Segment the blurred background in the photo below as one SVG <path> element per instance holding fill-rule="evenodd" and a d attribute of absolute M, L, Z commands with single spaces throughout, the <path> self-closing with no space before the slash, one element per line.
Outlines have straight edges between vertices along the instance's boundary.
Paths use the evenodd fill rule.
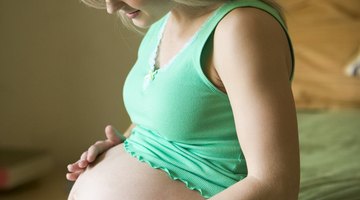
<path fill-rule="evenodd" d="M 22 1 L 0 0 L 0 147 L 12 148 L 44 150 L 51 156 L 52 162 L 51 172 L 46 171 L 46 176 L 50 181 L 44 185 L 41 181 L 17 190 L 0 194 L 0 199 L 11 199 L 17 196 L 21 199 L 31 199 L 29 192 L 34 194 L 34 199 L 65 199 L 68 185 L 65 179 L 66 165 L 76 160 L 84 150 L 97 140 L 104 138 L 105 125 L 112 124 L 120 131 L 125 131 L 130 124 L 130 120 L 124 109 L 122 97 L 122 89 L 125 78 L 135 60 L 137 50 L 141 37 L 123 28 L 120 21 L 114 16 L 109 15 L 103 10 L 98 10 L 87 7 L 78 0 L 59 1 L 55 0 L 30 0 Z M 42 193 L 42 187 L 48 187 L 47 191 L 54 191 L 52 198 Z M 51 183 L 57 186 L 50 189 Z"/>
<path fill-rule="evenodd" d="M 43 156 L 42 162 L 38 161 L 38 166 L 27 164 L 35 170 L 43 168 L 40 178 L 28 177 L 36 181 L 0 191 L 0 199 L 8 200 L 27 199 L 66 199 L 71 184 L 65 180 L 66 165 L 78 159 L 81 153 L 97 140 L 104 138 L 105 125 L 112 124 L 120 131 L 125 131 L 130 124 L 130 120 L 124 109 L 122 97 L 122 87 L 127 74 L 135 61 L 137 49 L 142 36 L 122 28 L 120 20 L 113 16 L 109 15 L 103 10 L 97 10 L 87 7 L 79 1 L 37 0 L 18 1 L 0 0 L 0 152 L 4 148 L 0 163 L 0 187 L 7 174 L 6 167 L 11 167 L 24 160 L 21 152 L 11 151 L 20 149 L 24 152 L 36 152 L 25 158 L 35 155 Z M 360 54 L 360 0 L 290 0 L 279 1 L 284 8 L 296 55 L 295 77 L 293 83 L 293 90 L 299 115 L 300 133 L 305 126 L 312 131 L 315 124 L 331 124 L 327 113 L 331 114 L 331 120 L 338 121 L 337 116 L 347 120 L 335 126 L 357 126 L 346 131 L 352 133 L 345 142 L 349 145 L 360 145 L 359 135 L 360 131 L 360 69 L 356 71 L 356 61 Z M 353 168 L 359 176 L 358 158 L 351 157 L 354 162 Z M 15 169 L 19 184 L 25 175 L 19 174 Z M 303 140 L 304 144 L 309 136 L 304 133 Z M 353 153 L 357 156 L 360 151 L 356 149 Z M 345 129 L 339 129 L 339 134 L 343 134 Z M 310 199 L 314 196 L 302 197 Z M 305 147 L 310 145 L 301 144 Z"/>

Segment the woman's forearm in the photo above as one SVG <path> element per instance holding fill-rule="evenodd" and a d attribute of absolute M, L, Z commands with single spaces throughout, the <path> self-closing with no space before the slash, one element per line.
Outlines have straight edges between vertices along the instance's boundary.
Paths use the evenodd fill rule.
<path fill-rule="evenodd" d="M 221 192 L 209 199 L 210 200 L 298 200 L 298 189 L 295 185 L 294 187 L 284 181 L 281 183 L 276 179 L 269 181 L 261 180 L 254 177 L 249 176 Z"/>

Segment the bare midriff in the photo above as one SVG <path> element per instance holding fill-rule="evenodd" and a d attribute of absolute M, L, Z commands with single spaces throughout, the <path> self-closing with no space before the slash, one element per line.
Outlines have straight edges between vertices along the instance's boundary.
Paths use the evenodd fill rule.
<path fill-rule="evenodd" d="M 77 179 L 69 195 L 69 200 L 97 200 L 101 199 L 112 200 L 141 200 L 145 199 L 168 200 L 183 200 L 187 199 L 198 200 L 204 200 L 200 193 L 196 191 L 188 189 L 185 184 L 179 181 L 172 180 L 164 171 L 150 167 L 147 163 L 140 162 L 125 151 L 122 143 L 110 149 L 105 153 L 99 156 L 96 163 L 88 167 L 84 173 Z"/>

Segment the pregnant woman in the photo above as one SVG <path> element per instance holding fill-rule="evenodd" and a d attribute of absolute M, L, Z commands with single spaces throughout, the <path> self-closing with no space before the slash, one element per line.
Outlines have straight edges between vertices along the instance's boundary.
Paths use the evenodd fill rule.
<path fill-rule="evenodd" d="M 120 134 L 111 126 L 106 127 L 105 132 L 107 139 L 97 142 L 84 152 L 78 161 L 68 166 L 67 180 L 76 181 L 69 195 L 69 200 L 198 200 L 202 199 L 221 200 L 294 200 L 298 198 L 299 182 L 299 146 L 296 113 L 291 84 L 294 72 L 294 58 L 290 38 L 278 4 L 270 0 L 104 0 L 82 0 L 85 4 L 98 8 L 106 8 L 108 13 L 117 13 L 126 25 L 137 30 L 141 28 L 147 30 L 139 48 L 137 60 L 126 79 L 123 92 L 125 106 L 132 122 L 125 134 Z"/>

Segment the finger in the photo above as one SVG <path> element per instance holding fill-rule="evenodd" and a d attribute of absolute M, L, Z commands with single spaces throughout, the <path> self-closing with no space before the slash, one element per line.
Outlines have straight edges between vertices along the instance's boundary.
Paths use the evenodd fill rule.
<path fill-rule="evenodd" d="M 76 181 L 78 177 L 79 177 L 82 172 L 76 172 L 74 173 L 67 173 L 66 175 L 66 179 L 70 181 Z"/>
<path fill-rule="evenodd" d="M 89 161 L 85 160 L 81 160 L 80 162 L 79 160 L 78 166 L 83 169 L 87 167 L 89 165 Z"/>
<path fill-rule="evenodd" d="M 86 161 L 91 162 L 93 162 L 99 154 L 100 154 L 112 147 L 114 145 L 111 142 L 107 141 L 101 141 L 97 142 L 89 148 L 87 152 L 87 156 Z"/>
<path fill-rule="evenodd" d="M 85 151 L 85 153 L 84 151 L 80 157 L 80 162 L 82 160 L 86 160 L 88 152 L 89 151 Z"/>
<path fill-rule="evenodd" d="M 79 163 L 80 161 L 77 162 L 72 164 L 69 164 L 67 167 L 67 168 L 69 172 L 71 172 L 84 171 L 84 167 L 80 166 Z"/>
<path fill-rule="evenodd" d="M 77 162 L 75 163 L 74 163 L 67 165 L 67 168 L 69 172 L 74 172 L 80 169 L 78 165 L 78 162 Z"/>
<path fill-rule="evenodd" d="M 110 125 L 108 125 L 105 129 L 105 133 L 108 140 L 109 140 L 115 144 L 119 144 L 119 143 L 124 141 L 126 139 L 125 136 L 118 131 L 113 127 Z"/>
<path fill-rule="evenodd" d="M 120 137 L 118 135 L 118 131 L 110 125 L 106 127 L 105 130 L 105 134 L 108 140 L 110 140 L 112 142 L 117 143 L 121 142 L 120 139 Z"/>
<path fill-rule="evenodd" d="M 80 168 L 84 168 L 87 167 L 89 162 L 87 160 L 88 151 L 85 151 L 81 156 L 79 161 L 77 163 Z"/>

